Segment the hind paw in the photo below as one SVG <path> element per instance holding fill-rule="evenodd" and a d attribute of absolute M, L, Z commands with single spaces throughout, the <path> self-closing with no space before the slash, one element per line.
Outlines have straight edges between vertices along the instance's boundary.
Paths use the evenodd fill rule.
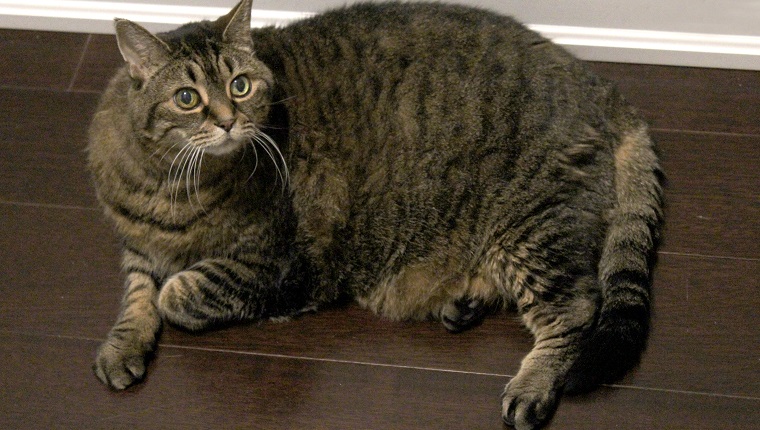
<path fill-rule="evenodd" d="M 441 313 L 441 320 L 446 329 L 453 333 L 457 333 L 472 327 L 480 323 L 488 312 L 488 307 L 482 300 L 464 297 L 445 305 Z"/>

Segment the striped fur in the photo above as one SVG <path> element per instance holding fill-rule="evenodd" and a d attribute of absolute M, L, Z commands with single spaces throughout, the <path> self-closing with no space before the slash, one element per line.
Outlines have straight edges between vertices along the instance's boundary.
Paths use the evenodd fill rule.
<path fill-rule="evenodd" d="M 124 242 L 123 265 L 127 281 L 121 314 L 96 359 L 95 372 L 110 388 L 123 389 L 144 377 L 145 362 L 155 346 L 162 319 L 191 331 L 246 320 L 287 317 L 347 297 L 390 319 L 437 319 L 452 333 L 470 328 L 490 311 L 514 307 L 535 337 L 535 345 L 503 392 L 503 420 L 519 429 L 537 428 L 550 418 L 563 391 L 581 391 L 618 377 L 635 365 L 645 344 L 649 324 L 650 272 L 662 217 L 658 161 L 644 124 L 611 85 L 595 76 L 565 51 L 509 18 L 471 8 L 422 3 L 361 4 L 331 11 L 283 28 L 248 29 L 250 2 L 245 0 L 216 22 L 193 23 L 158 37 L 127 21 L 117 21 L 117 37 L 127 64 L 110 83 L 91 126 L 89 157 L 100 201 Z"/>

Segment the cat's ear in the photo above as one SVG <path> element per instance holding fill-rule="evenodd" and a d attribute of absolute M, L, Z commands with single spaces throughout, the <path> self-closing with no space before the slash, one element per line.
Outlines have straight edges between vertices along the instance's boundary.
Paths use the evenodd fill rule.
<path fill-rule="evenodd" d="M 165 43 L 141 26 L 128 20 L 116 18 L 115 22 L 116 36 L 119 49 L 124 59 L 129 65 L 129 73 L 134 79 L 145 80 L 166 63 L 170 60 L 169 48 Z"/>
<path fill-rule="evenodd" d="M 253 44 L 251 36 L 251 10 L 252 4 L 251 0 L 242 0 L 226 15 L 219 18 L 215 23 L 218 28 L 222 29 L 223 41 L 231 44 L 242 50 L 249 52 L 253 52 Z"/>

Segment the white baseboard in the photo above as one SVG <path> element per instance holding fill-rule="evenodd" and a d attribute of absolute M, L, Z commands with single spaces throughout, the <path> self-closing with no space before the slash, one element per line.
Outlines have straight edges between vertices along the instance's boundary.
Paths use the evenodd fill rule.
<path fill-rule="evenodd" d="M 756 70 L 760 70 L 760 37 L 623 29 L 530 24 L 531 28 L 569 49 L 581 58 L 588 60 Z M 225 7 L 208 7 L 134 3 L 73 0 L 0 0 L 0 28 L 7 28 L 94 33 L 113 33 L 112 21 L 114 17 L 128 18 L 142 24 L 152 31 L 166 31 L 186 22 L 215 18 L 224 14 L 229 10 Z M 284 25 L 291 21 L 310 16 L 309 12 L 300 12 L 254 9 L 252 13 L 252 26 Z"/>
<path fill-rule="evenodd" d="M 701 67 L 760 70 L 760 37 L 660 31 L 542 25 L 528 25 L 534 30 L 562 45 L 580 57 L 588 60 Z"/>

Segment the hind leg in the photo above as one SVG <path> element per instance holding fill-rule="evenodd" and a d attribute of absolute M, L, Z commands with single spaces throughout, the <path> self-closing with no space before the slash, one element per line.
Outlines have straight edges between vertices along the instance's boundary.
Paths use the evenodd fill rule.
<path fill-rule="evenodd" d="M 578 356 L 582 337 L 593 325 L 596 309 L 596 300 L 586 295 L 580 294 L 573 297 L 565 297 L 557 302 L 546 302 L 536 297 L 528 307 L 523 308 L 522 320 L 535 336 L 534 348 L 523 360 L 517 374 L 507 385 L 503 394 L 502 413 L 504 422 L 520 430 L 533 429 L 542 426 L 553 415 L 564 386 L 566 375 Z"/>

